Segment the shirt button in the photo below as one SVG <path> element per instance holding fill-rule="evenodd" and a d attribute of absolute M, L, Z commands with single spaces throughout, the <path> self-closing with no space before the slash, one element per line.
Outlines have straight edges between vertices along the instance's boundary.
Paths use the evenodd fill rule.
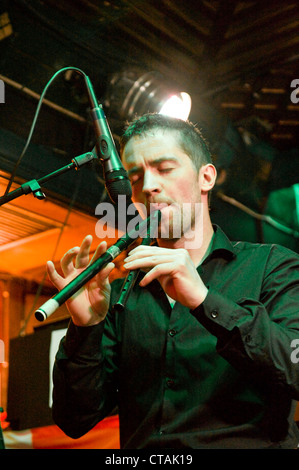
<path fill-rule="evenodd" d="M 169 332 L 169 336 L 171 336 L 171 337 L 175 336 L 176 332 L 176 330 L 175 329 L 171 329 Z"/>
<path fill-rule="evenodd" d="M 167 378 L 166 383 L 169 388 L 173 388 L 174 384 L 174 380 L 172 379 L 168 379 Z"/>
<path fill-rule="evenodd" d="M 212 315 L 210 316 L 214 319 L 218 317 L 218 311 L 216 310 L 212 310 L 210 315 Z"/>
<path fill-rule="evenodd" d="M 251 335 L 249 334 L 247 334 L 244 339 L 245 339 L 246 344 L 247 343 L 251 341 Z"/>

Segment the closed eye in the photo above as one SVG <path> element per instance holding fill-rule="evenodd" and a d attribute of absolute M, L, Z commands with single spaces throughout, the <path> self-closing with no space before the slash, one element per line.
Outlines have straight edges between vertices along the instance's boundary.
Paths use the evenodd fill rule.
<path fill-rule="evenodd" d="M 165 173 L 170 172 L 175 169 L 173 168 L 161 168 L 163 169 L 159 169 L 160 174 L 161 173 Z"/>

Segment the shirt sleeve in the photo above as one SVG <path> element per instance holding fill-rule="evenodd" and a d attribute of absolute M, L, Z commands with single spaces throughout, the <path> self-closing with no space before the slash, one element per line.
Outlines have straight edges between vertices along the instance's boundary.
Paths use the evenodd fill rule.
<path fill-rule="evenodd" d="M 114 362 L 114 348 L 113 333 L 109 326 L 109 320 L 105 321 L 97 325 L 86 327 L 79 327 L 70 322 L 66 335 L 61 342 L 56 357 L 53 373 L 53 418 L 56 424 L 69 436 L 73 438 L 78 438 L 87 432 L 112 411 L 116 404 L 116 396 L 117 392 L 114 379 L 116 375 L 117 368 Z"/>
<path fill-rule="evenodd" d="M 216 290 L 210 289 L 204 302 L 191 312 L 210 333 L 217 337 L 217 351 L 237 369 L 252 375 L 253 377 L 271 384 L 279 385 L 292 399 L 299 400 L 299 364 L 292 362 L 292 356 L 294 341 L 299 339 L 299 264 L 297 255 L 291 256 L 289 250 L 279 249 L 269 255 L 259 299 L 244 298 L 240 297 L 237 301 L 232 300 Z"/>

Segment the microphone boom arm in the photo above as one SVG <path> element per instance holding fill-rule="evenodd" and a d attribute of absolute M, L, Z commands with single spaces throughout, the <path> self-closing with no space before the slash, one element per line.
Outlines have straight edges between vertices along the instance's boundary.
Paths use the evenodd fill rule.
<path fill-rule="evenodd" d="M 93 152 L 88 152 L 73 158 L 71 162 L 67 165 L 37 180 L 35 179 L 32 180 L 23 184 L 18 188 L 1 197 L 0 198 L 0 206 L 21 196 L 31 193 L 38 199 L 43 199 L 46 197 L 42 191 L 41 186 L 44 183 L 70 170 L 74 169 L 78 169 L 85 164 L 88 163 L 97 158 Z"/>

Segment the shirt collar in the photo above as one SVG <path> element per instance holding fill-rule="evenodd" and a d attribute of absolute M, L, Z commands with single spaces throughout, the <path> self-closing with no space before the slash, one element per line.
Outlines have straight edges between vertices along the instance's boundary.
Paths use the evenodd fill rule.
<path fill-rule="evenodd" d="M 211 250 L 209 254 L 203 263 L 207 260 L 216 255 L 216 253 L 218 257 L 220 255 L 226 258 L 231 259 L 236 256 L 236 250 L 231 242 L 226 235 L 219 226 L 213 224 L 214 234 Z"/>
<path fill-rule="evenodd" d="M 215 254 L 219 255 L 221 254 L 225 257 L 229 258 L 233 258 L 237 255 L 237 251 L 232 243 L 223 231 L 217 224 L 213 224 L 214 236 L 213 235 L 212 245 L 208 256 L 204 259 L 203 264 Z M 156 239 L 153 245 L 158 246 Z"/>

